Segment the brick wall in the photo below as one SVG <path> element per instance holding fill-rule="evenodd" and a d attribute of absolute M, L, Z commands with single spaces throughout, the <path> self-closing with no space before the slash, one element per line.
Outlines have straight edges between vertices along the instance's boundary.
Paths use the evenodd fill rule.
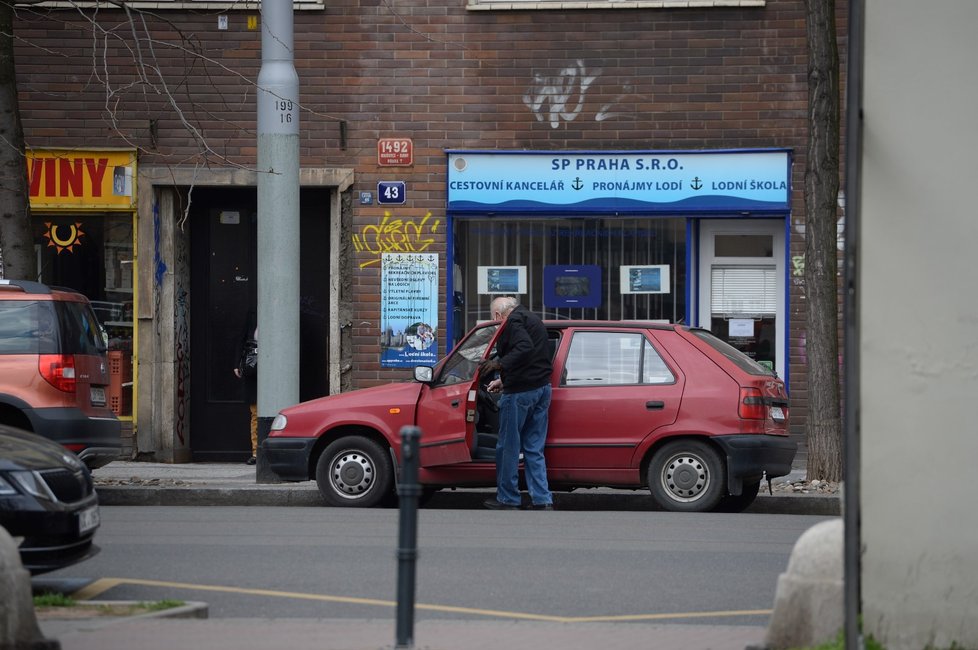
<path fill-rule="evenodd" d="M 575 11 L 465 11 L 464 0 L 405 0 L 394 5 L 378 0 L 364 0 L 295 14 L 296 66 L 300 79 L 302 165 L 306 167 L 354 167 L 357 181 L 352 193 L 376 190 L 377 180 L 405 180 L 410 188 L 409 203 L 388 209 L 414 246 L 445 253 L 445 148 L 496 149 L 684 149 L 786 147 L 794 150 L 791 257 L 804 256 L 804 240 L 795 230 L 805 219 L 802 193 L 806 138 L 806 47 L 803 0 L 770 0 L 760 8 Z M 32 146 L 140 146 L 140 165 L 184 164 L 208 160 L 212 166 L 253 165 L 256 158 L 255 83 L 260 65 L 260 33 L 246 28 L 248 11 L 229 11 L 229 30 L 219 31 L 215 12 L 159 11 L 136 24 L 138 34 L 150 33 L 155 42 L 135 41 L 121 11 L 101 10 L 93 24 L 72 11 L 18 9 L 17 79 L 28 142 Z M 364 387 L 406 375 L 379 367 L 379 258 L 373 237 L 386 211 L 354 202 L 351 238 L 362 237 L 348 270 L 353 329 L 353 384 Z M 791 275 L 790 352 L 794 431 L 801 431 L 807 383 L 805 374 L 803 277 Z M 378 137 L 412 137 L 416 163 L 410 168 L 378 168 L 376 150 Z M 135 52 L 146 63 L 158 61 L 179 112 L 171 105 L 153 68 L 138 67 Z M 183 123 L 197 124 L 207 148 Z M 348 137 L 341 143 L 341 122 Z"/>

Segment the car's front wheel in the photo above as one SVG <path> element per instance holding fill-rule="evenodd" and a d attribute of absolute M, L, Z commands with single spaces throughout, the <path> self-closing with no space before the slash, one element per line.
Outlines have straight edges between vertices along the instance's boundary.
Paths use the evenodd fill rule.
<path fill-rule="evenodd" d="M 330 443 L 319 458 L 316 470 L 316 478 L 319 491 L 328 505 L 340 507 L 372 507 L 379 504 L 393 489 L 393 464 L 389 454 L 376 442 L 360 436 L 346 436 Z"/>
<path fill-rule="evenodd" d="M 696 440 L 677 440 L 666 444 L 655 454 L 649 466 L 647 479 L 650 490 L 657 503 L 667 510 L 701 512 L 713 510 L 724 496 L 726 479 L 724 462 L 717 450 L 704 442 Z"/>

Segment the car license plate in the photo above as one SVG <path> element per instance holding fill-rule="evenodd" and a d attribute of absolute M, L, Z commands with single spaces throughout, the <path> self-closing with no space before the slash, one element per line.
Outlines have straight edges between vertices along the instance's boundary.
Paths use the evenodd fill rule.
<path fill-rule="evenodd" d="M 97 506 L 95 506 L 84 510 L 78 513 L 79 533 L 83 535 L 99 526 L 100 522 L 100 514 Z"/>
<path fill-rule="evenodd" d="M 778 421 L 784 421 L 785 417 L 782 407 L 772 406 L 770 409 L 771 416 L 773 420 Z"/>
<path fill-rule="evenodd" d="M 94 387 L 94 386 L 90 388 L 91 403 L 95 406 L 103 406 L 106 404 L 106 400 L 105 391 L 104 387 Z"/>

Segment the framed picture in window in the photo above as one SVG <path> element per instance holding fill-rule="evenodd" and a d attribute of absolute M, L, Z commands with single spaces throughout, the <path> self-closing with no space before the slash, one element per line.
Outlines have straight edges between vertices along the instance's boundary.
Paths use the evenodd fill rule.
<path fill-rule="evenodd" d="M 527 274 L 525 266 L 478 266 L 477 271 L 477 286 L 479 294 L 526 294 L 526 280 Z"/>
<path fill-rule="evenodd" d="M 647 265 L 643 266 L 620 266 L 620 285 L 622 294 L 661 294 L 670 293 L 669 265 Z"/>
<path fill-rule="evenodd" d="M 601 268 L 596 265 L 548 265 L 543 268 L 544 288 L 544 305 L 553 308 L 572 308 L 576 307 L 591 308 L 601 306 Z"/>

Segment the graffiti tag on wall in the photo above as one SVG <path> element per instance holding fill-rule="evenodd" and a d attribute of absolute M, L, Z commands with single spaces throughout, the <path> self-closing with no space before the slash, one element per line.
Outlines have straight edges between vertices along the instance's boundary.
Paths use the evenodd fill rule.
<path fill-rule="evenodd" d="M 534 73 L 533 80 L 523 96 L 523 102 L 540 122 L 548 121 L 552 128 L 557 128 L 563 120 L 569 122 L 577 118 L 585 108 L 586 95 L 589 89 L 602 73 L 601 68 L 588 71 L 583 61 L 579 60 L 567 66 L 554 75 Z M 622 93 L 596 111 L 594 119 L 599 122 L 620 116 L 613 109 L 632 89 L 631 84 L 626 82 Z"/>
<path fill-rule="evenodd" d="M 435 241 L 435 235 L 440 225 L 440 219 L 433 219 L 430 211 L 421 220 L 395 218 L 391 212 L 385 211 L 383 219 L 376 225 L 364 225 L 359 234 L 354 234 L 352 238 L 355 249 L 360 253 L 365 252 L 371 254 L 371 258 L 359 264 L 361 269 L 381 262 L 381 254 L 392 252 L 415 253 L 426 251 Z"/>
<path fill-rule="evenodd" d="M 575 64 L 564 68 L 553 76 L 538 73 L 534 74 L 533 81 L 523 97 L 524 104 L 530 109 L 538 121 L 548 120 L 552 128 L 558 128 L 561 119 L 571 122 L 580 114 L 584 107 L 586 93 L 588 89 L 601 73 L 600 69 L 594 70 L 589 75 L 582 61 L 578 60 Z"/>

